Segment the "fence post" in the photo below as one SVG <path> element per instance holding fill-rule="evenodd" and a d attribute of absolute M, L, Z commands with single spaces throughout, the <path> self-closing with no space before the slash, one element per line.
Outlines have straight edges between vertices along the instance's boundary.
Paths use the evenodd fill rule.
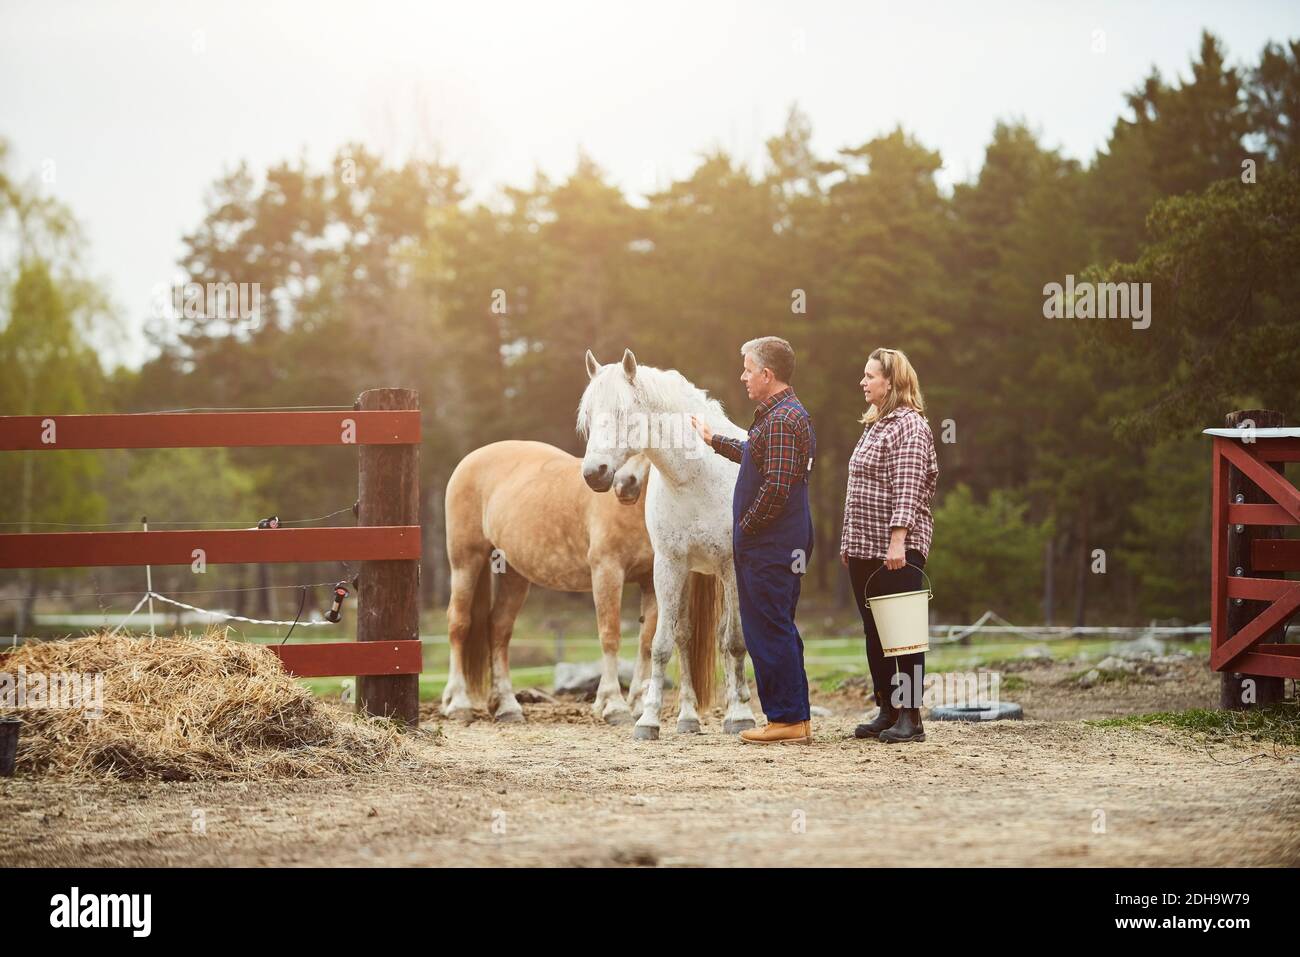
<path fill-rule="evenodd" d="M 362 526 L 419 526 L 419 445 L 364 445 L 359 448 L 358 521 Z M 358 590 L 357 641 L 419 640 L 419 560 L 366 561 L 361 567 Z M 357 712 L 391 718 L 412 729 L 419 725 L 419 675 L 357 676 Z M 419 409 L 419 396 L 414 389 L 373 389 L 362 393 L 354 407 L 360 411 Z"/>
<path fill-rule="evenodd" d="M 1250 675 L 1226 671 L 1221 674 L 1220 708 L 1237 710 L 1282 701 L 1284 696 L 1284 680 L 1278 677 Z M 1283 538 L 1282 528 L 1273 526 L 1232 526 L 1228 528 L 1228 574 L 1235 577 L 1284 578 L 1283 572 L 1254 571 L 1251 566 L 1251 542 L 1256 539 Z M 1269 410 L 1242 410 L 1229 413 L 1224 420 L 1227 428 L 1253 427 L 1257 429 L 1285 426 L 1283 413 Z M 1228 503 L 1262 503 L 1270 501 L 1258 487 L 1233 466 L 1229 466 Z M 1259 615 L 1266 603 L 1239 599 L 1229 599 L 1226 614 L 1226 630 L 1228 635 L 1233 635 Z M 1285 621 L 1263 638 L 1263 642 L 1284 641 Z M 1253 683 L 1252 693 L 1247 697 L 1244 684 L 1248 681 Z"/>

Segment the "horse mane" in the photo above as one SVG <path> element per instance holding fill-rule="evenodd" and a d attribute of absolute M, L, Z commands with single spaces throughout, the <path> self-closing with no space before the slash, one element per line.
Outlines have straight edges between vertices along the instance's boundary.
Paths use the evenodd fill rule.
<path fill-rule="evenodd" d="M 612 363 L 591 379 L 580 401 L 577 416 L 577 430 L 583 438 L 587 437 L 596 412 L 611 412 L 620 417 L 638 408 L 651 413 L 686 412 L 695 413 L 720 434 L 745 435 L 744 431 L 729 420 L 721 402 L 691 382 L 680 371 L 638 364 L 634 381 L 629 382 L 619 363 Z"/>

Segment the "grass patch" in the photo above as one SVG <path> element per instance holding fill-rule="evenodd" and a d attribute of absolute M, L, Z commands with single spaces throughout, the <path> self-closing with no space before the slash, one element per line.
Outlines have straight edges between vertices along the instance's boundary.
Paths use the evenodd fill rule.
<path fill-rule="evenodd" d="M 847 682 L 855 678 L 860 679 L 864 676 L 862 671 L 833 670 L 812 679 L 822 693 L 831 693 L 841 690 Z"/>
<path fill-rule="evenodd" d="M 1205 735 L 1215 740 L 1265 742 L 1300 747 L 1300 702 L 1293 700 L 1242 711 L 1195 709 L 1179 712 L 1162 712 L 1087 721 L 1083 723 L 1099 727 L 1132 727 L 1158 725 Z"/>
<path fill-rule="evenodd" d="M 1075 685 L 1082 687 L 1079 683 L 1082 678 L 1095 670 L 1099 676 L 1090 687 L 1096 687 L 1107 684 L 1136 684 L 1147 683 L 1147 679 L 1139 673 L 1126 671 L 1119 669 L 1101 669 L 1085 668 L 1071 674 L 1058 683 L 1063 686 Z"/>
<path fill-rule="evenodd" d="M 1057 663 L 1057 659 L 1049 657 L 1023 657 L 1019 658 L 991 657 L 980 665 L 990 671 L 997 671 L 1006 674 L 1012 672 L 1031 670 L 1038 668 L 1047 668 Z"/>
<path fill-rule="evenodd" d="M 1000 676 L 999 687 L 999 691 L 1017 691 L 1022 690 L 1028 686 L 1028 682 L 1020 674 L 1004 674 Z"/>

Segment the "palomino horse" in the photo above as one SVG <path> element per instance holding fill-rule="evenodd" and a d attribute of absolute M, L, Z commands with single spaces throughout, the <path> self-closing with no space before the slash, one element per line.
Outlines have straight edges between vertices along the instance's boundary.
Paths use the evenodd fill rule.
<path fill-rule="evenodd" d="M 627 580 L 641 585 L 642 628 L 631 693 L 633 705 L 642 691 L 656 619 L 652 552 L 645 526 L 643 490 L 649 470 L 648 460 L 632 458 L 621 470 L 615 484 L 618 498 L 592 495 L 582 480 L 580 459 L 552 446 L 533 441 L 502 441 L 474 450 L 457 465 L 446 487 L 446 540 L 451 572 L 451 594 L 448 615 L 451 673 L 442 698 L 443 713 L 465 721 L 472 717 L 472 698 L 482 700 L 491 674 L 487 705 L 497 721 L 522 721 L 523 713 L 511 687 L 507 649 L 516 617 L 532 583 L 560 591 L 593 592 L 603 656 L 603 669 L 593 710 L 608 723 L 630 723 L 633 715 L 622 695 L 617 673 L 622 589 Z"/>
<path fill-rule="evenodd" d="M 590 379 L 578 409 L 578 430 L 588 439 L 582 477 L 598 493 L 610 489 L 616 474 L 635 454 L 642 454 L 654 464 L 646 493 L 645 521 L 654 552 L 654 585 L 660 613 L 652 644 L 650 681 L 633 737 L 650 740 L 658 739 L 664 672 L 675 642 L 684 661 L 700 659 L 699 640 L 715 644 L 712 636 L 702 637 L 697 617 L 701 602 L 688 599 L 687 580 L 705 574 L 715 590 L 721 582 L 725 627 L 719 641 L 725 656 L 726 702 L 723 729 L 728 734 L 755 727 L 745 669 L 746 648 L 740 626 L 732 548 L 731 500 L 740 467 L 715 453 L 701 442 L 688 421 L 693 413 L 716 433 L 741 439 L 747 433 L 727 419 L 721 405 L 675 371 L 639 365 L 629 349 L 620 363 L 601 366 L 589 350 L 585 356 Z M 682 669 L 678 732 L 699 732 L 697 701 L 711 705 L 713 665 L 706 674 L 696 667 Z"/>

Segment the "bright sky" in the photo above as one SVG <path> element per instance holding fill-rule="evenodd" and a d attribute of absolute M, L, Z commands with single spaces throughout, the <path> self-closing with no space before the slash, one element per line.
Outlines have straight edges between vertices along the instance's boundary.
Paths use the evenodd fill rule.
<path fill-rule="evenodd" d="M 1104 142 L 1129 90 L 1155 65 L 1167 76 L 1186 72 L 1203 26 L 1218 34 L 1235 61 L 1254 60 L 1267 40 L 1300 37 L 1300 6 L 1292 2 L 1024 2 L 982 3 L 674 2 L 364 2 L 93 2 L 3 0 L 0 15 L 0 135 L 12 141 L 16 174 L 54 173 L 46 189 L 71 207 L 87 229 L 93 271 L 106 280 L 129 333 L 112 359 L 137 363 L 151 350 L 142 333 L 155 285 L 172 280 L 182 234 L 200 222 L 207 186 L 243 158 L 256 170 L 300 154 L 319 164 L 353 138 L 398 158 L 440 147 L 482 198 L 503 184 L 527 185 L 537 168 L 558 179 L 570 172 L 581 147 L 632 197 L 689 173 L 703 150 L 719 145 L 758 167 L 765 139 L 780 131 L 792 101 L 812 117 L 815 145 L 824 156 L 902 124 L 945 158 L 945 183 L 974 175 L 997 118 L 1024 118 L 1068 154 L 1085 160 Z"/>

